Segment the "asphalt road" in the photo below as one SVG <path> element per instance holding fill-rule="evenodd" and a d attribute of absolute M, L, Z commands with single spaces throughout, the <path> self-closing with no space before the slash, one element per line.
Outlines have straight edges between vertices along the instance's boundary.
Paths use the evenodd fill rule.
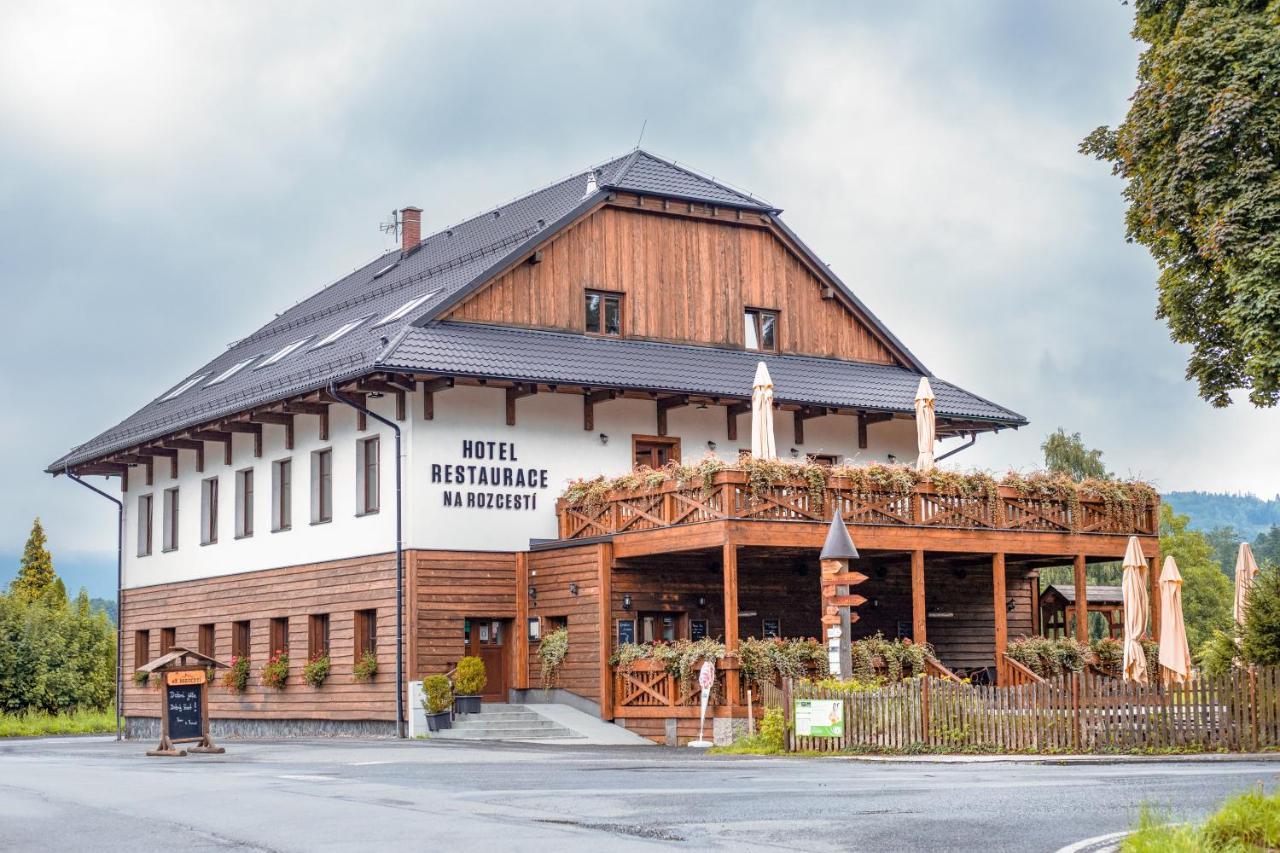
<path fill-rule="evenodd" d="M 1227 761 L 1064 764 L 1059 762 L 951 764 L 706 756 L 687 749 L 355 741 L 227 743 L 227 755 L 145 758 L 146 744 L 70 738 L 0 742 L 0 850 L 116 851 L 335 850 L 606 850 L 644 848 L 705 849 L 1052 851 L 1075 840 L 1132 827 L 1142 803 L 1165 810 L 1175 819 L 1199 817 L 1231 793 L 1262 782 L 1270 790 L 1280 784 L 1280 761 Z"/>

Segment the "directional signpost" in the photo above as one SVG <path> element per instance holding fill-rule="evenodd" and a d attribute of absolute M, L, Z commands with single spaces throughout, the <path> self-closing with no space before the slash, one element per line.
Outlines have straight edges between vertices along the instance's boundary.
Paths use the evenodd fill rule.
<path fill-rule="evenodd" d="M 825 543 L 820 555 L 823 610 L 822 622 L 827 634 L 830 668 L 833 675 L 840 678 L 850 678 L 852 669 L 850 640 L 852 623 L 859 617 L 852 610 L 866 602 L 865 596 L 849 593 L 849 587 L 866 582 L 867 576 L 849 570 L 849 561 L 860 557 L 837 508 L 834 513 Z"/>

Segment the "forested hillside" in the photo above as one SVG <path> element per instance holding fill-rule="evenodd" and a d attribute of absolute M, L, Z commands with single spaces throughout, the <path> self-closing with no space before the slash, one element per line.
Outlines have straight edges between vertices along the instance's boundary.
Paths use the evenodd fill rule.
<path fill-rule="evenodd" d="M 1251 494 L 1236 494 L 1196 491 L 1164 493 L 1161 500 L 1172 505 L 1176 513 L 1190 515 L 1192 528 L 1204 531 L 1220 528 L 1231 527 L 1241 536 L 1251 541 L 1274 526 L 1280 525 L 1280 494 L 1268 501 Z"/>

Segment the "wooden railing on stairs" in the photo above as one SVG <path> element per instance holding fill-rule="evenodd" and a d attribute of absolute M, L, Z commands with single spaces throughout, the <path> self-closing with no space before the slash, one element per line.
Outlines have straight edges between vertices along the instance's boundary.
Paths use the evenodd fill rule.
<path fill-rule="evenodd" d="M 997 685 L 1003 687 L 1010 687 L 1028 684 L 1040 684 L 1045 683 L 1045 679 L 1021 663 L 1009 657 L 1007 653 L 1002 652 L 997 655 Z"/>

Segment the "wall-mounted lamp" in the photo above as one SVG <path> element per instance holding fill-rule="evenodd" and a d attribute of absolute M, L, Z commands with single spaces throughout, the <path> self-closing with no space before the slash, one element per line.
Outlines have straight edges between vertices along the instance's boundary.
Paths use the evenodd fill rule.
<path fill-rule="evenodd" d="M 715 451 L 717 447 L 717 443 L 713 440 L 709 440 L 707 443 L 707 448 L 711 451 Z"/>
<path fill-rule="evenodd" d="M 707 603 L 706 597 L 702 595 L 699 595 L 696 600 L 698 608 L 705 608 Z"/>
<path fill-rule="evenodd" d="M 706 410 L 708 407 L 706 400 L 699 402 L 695 408 L 698 410 Z"/>
<path fill-rule="evenodd" d="M 892 464 L 896 463 L 897 457 L 893 454 L 888 454 L 887 457 L 889 463 Z"/>
<path fill-rule="evenodd" d="M 1016 608 L 1016 604 L 1015 599 L 1009 598 L 1006 603 L 1007 612 L 1013 612 Z"/>
<path fill-rule="evenodd" d="M 602 445 L 607 445 L 609 440 L 609 436 L 604 433 L 599 433 L 599 439 Z"/>
<path fill-rule="evenodd" d="M 577 596 L 579 591 L 578 586 L 576 582 L 570 582 L 569 587 L 569 591 L 572 596 Z"/>
<path fill-rule="evenodd" d="M 536 587 L 530 586 L 528 591 L 529 593 L 529 598 L 531 602 L 536 602 L 537 592 Z"/>
<path fill-rule="evenodd" d="M 792 458 L 798 458 L 799 454 L 798 448 L 792 447 L 789 452 Z"/>
<path fill-rule="evenodd" d="M 623 610 L 628 611 L 632 608 L 632 599 L 630 593 L 624 593 L 622 600 L 622 604 Z"/>
<path fill-rule="evenodd" d="M 371 399 L 380 399 L 384 396 L 382 392 L 369 392 L 367 396 Z"/>
<path fill-rule="evenodd" d="M 879 605 L 878 598 L 873 596 L 870 601 L 870 604 L 873 609 L 877 609 Z"/>

